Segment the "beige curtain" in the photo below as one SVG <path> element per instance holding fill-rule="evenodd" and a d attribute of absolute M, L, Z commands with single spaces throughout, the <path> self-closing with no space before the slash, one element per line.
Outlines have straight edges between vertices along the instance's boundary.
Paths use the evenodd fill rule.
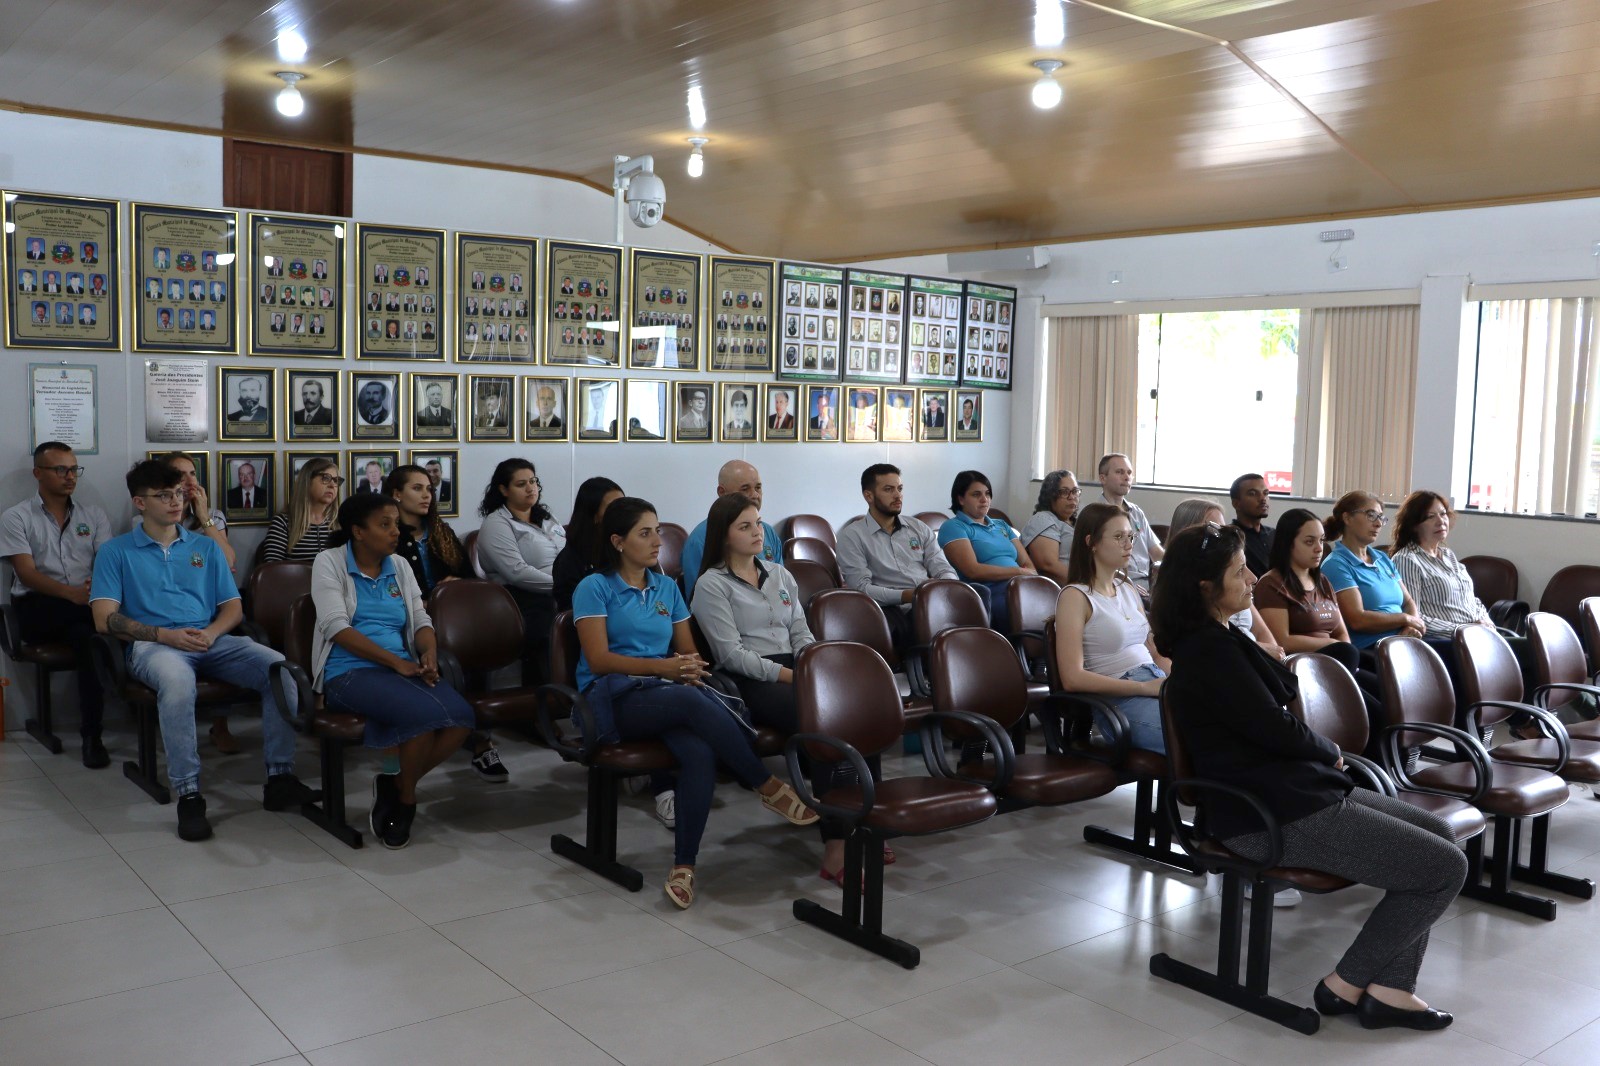
<path fill-rule="evenodd" d="M 1056 318 L 1052 320 L 1042 450 L 1046 470 L 1070 468 L 1085 482 L 1094 481 L 1099 457 L 1114 450 L 1134 456 L 1137 425 L 1137 385 L 1139 320 L 1137 315 Z"/>
<path fill-rule="evenodd" d="M 1373 492 L 1385 499 L 1401 499 L 1410 489 L 1419 320 L 1417 305 L 1303 309 L 1300 328 L 1301 392 L 1306 401 L 1297 443 L 1298 469 L 1311 476 L 1306 495 L 1337 497 L 1356 489 Z"/>

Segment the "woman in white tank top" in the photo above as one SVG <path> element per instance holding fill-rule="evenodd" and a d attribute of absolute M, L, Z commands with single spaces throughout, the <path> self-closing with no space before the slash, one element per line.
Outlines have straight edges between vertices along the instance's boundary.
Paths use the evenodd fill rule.
<path fill-rule="evenodd" d="M 1056 654 L 1064 686 L 1070 691 L 1100 695 L 1118 707 L 1129 722 L 1133 747 L 1164 753 L 1158 696 L 1169 663 L 1156 653 L 1138 591 L 1121 573 L 1131 555 L 1134 533 L 1127 517 L 1119 508 L 1104 504 L 1090 504 L 1078 514 L 1068 565 L 1068 586 L 1059 594 L 1056 617 Z"/>

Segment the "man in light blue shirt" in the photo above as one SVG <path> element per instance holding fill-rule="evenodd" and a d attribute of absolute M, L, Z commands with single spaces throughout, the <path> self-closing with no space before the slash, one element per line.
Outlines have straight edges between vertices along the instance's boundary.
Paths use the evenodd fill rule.
<path fill-rule="evenodd" d="M 723 465 L 719 472 L 716 495 L 720 497 L 732 493 L 740 493 L 750 498 L 759 510 L 762 505 L 762 485 L 759 471 L 751 464 L 742 460 L 733 460 Z M 706 538 L 707 521 L 703 519 L 689 535 L 680 555 L 686 598 L 692 599 L 694 585 L 699 576 Z M 783 558 L 783 542 L 773 527 L 763 520 L 764 547 L 761 557 L 763 563 L 781 565 Z"/>

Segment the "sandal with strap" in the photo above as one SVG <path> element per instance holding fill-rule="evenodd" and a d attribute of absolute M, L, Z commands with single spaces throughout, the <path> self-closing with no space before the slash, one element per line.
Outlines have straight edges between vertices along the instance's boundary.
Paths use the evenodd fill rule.
<path fill-rule="evenodd" d="M 695 894 L 694 887 L 694 873 L 692 869 L 684 867 L 674 867 L 669 875 L 664 887 L 667 898 L 680 909 L 687 910 L 693 903 Z"/>
<path fill-rule="evenodd" d="M 806 806 L 789 783 L 780 783 L 780 788 L 770 796 L 760 795 L 762 804 L 796 826 L 810 826 L 820 821 L 820 815 Z"/>

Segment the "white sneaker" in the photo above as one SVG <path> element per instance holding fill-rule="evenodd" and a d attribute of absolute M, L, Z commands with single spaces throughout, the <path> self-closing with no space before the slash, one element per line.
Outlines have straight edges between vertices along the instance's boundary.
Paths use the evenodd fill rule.
<path fill-rule="evenodd" d="M 655 797 L 655 810 L 656 816 L 667 829 L 675 829 L 675 790 L 667 790 L 662 792 Z"/>
<path fill-rule="evenodd" d="M 1285 908 L 1294 906 L 1301 902 L 1302 896 L 1298 890 L 1288 886 L 1275 891 L 1272 905 L 1276 908 Z M 1253 884 L 1245 884 L 1244 889 L 1244 898 L 1248 900 L 1252 898 Z"/>

